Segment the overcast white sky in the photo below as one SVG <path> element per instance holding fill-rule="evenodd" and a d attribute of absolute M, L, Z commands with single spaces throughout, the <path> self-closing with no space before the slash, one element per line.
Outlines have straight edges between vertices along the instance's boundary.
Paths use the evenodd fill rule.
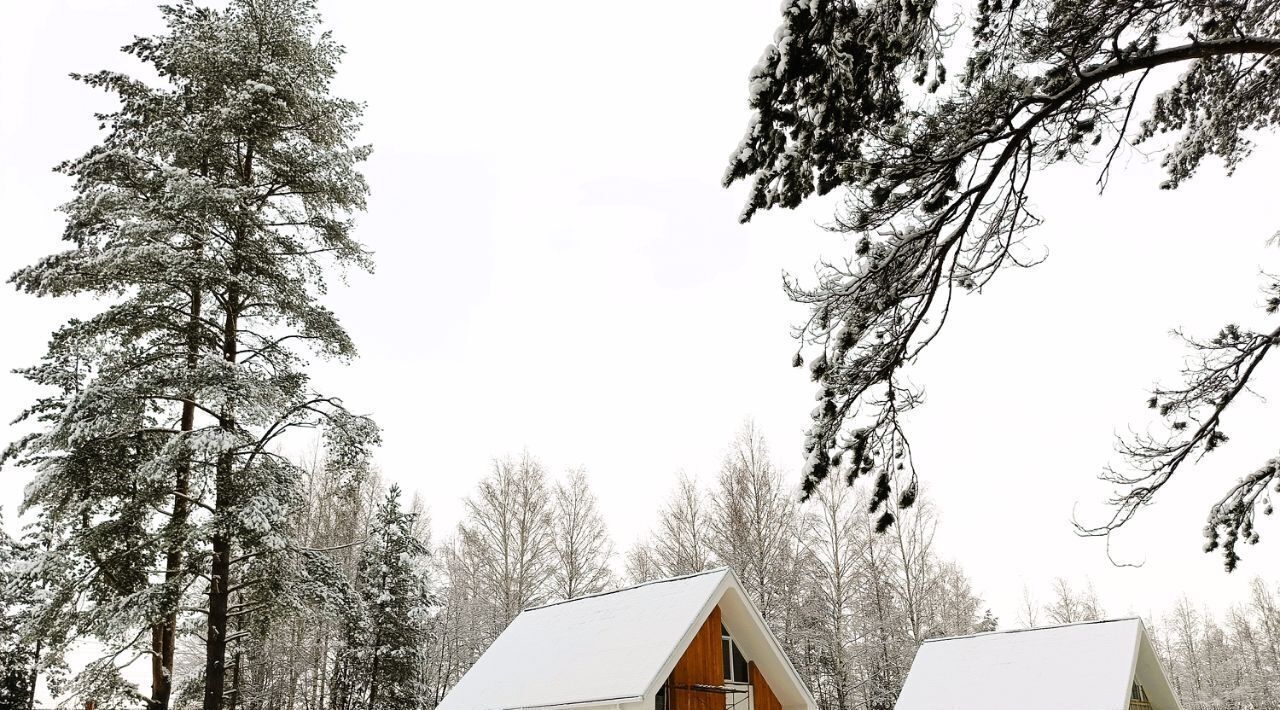
<path fill-rule="evenodd" d="M 376 275 L 357 275 L 329 298 L 362 351 L 355 365 L 319 367 L 320 386 L 378 418 L 386 440 L 377 458 L 386 475 L 426 497 L 438 535 L 448 533 L 492 457 L 527 447 L 555 472 L 586 466 L 620 550 L 648 528 L 680 469 L 711 482 L 726 445 L 745 417 L 754 417 L 784 470 L 794 477 L 813 391 L 802 370 L 791 370 L 789 326 L 803 314 L 780 292 L 781 271 L 808 273 L 819 254 L 842 255 L 844 241 L 817 228 L 831 206 L 760 215 L 750 227 L 735 224 L 744 191 L 719 188 L 723 167 L 746 122 L 746 76 L 778 24 L 778 0 L 653 0 L 637 4 L 581 0 L 417 3 L 321 1 L 328 25 L 350 50 L 336 89 L 368 103 L 365 134 L 376 150 L 366 169 L 373 195 L 358 235 L 378 254 Z M 912 420 L 918 464 L 942 515 L 940 546 L 962 564 L 1005 627 L 1014 625 L 1024 583 L 1046 596 L 1053 576 L 1092 580 L 1110 613 L 1163 612 L 1183 592 L 1216 607 L 1243 599 L 1249 574 L 1280 581 L 1280 529 L 1268 520 L 1237 574 L 1225 575 L 1219 558 L 1200 553 L 1204 512 L 1232 480 L 1276 453 L 1275 410 L 1247 401 L 1229 419 L 1230 446 L 1183 474 L 1113 547 L 1117 558 L 1146 562 L 1140 570 L 1111 567 L 1101 543 L 1072 534 L 1071 511 L 1097 515 L 1107 490 L 1094 477 L 1111 456 L 1114 433 L 1148 424 L 1144 393 L 1156 377 L 1176 373 L 1183 351 L 1167 332 L 1176 325 L 1205 334 L 1228 320 L 1259 321 L 1258 267 L 1280 268 L 1280 251 L 1264 243 L 1280 226 L 1275 204 L 1280 148 L 1264 147 L 1230 180 L 1214 167 L 1176 193 L 1161 193 L 1157 162 L 1131 154 L 1104 197 L 1097 197 L 1092 168 L 1061 167 L 1038 176 L 1032 192 L 1046 223 L 1032 238 L 1050 257 L 1036 269 L 1002 274 L 985 294 L 960 299 L 949 326 L 914 372 L 930 401 Z M 153 3 L 135 0 L 52 1 L 0 4 L 0 209 L 7 232 L 0 258 L 5 275 L 60 246 L 57 205 L 70 195 L 68 181 L 49 168 L 91 146 L 105 97 L 66 78 L 68 72 L 132 66 L 116 50 L 134 35 L 160 29 Z M 75 304 L 40 301 L 0 288 L 0 372 L 32 363 Z M 8 420 L 35 395 L 22 379 L 0 373 L 0 412 Z M 23 472 L 0 471 L 0 504 L 10 513 L 19 501 Z M 1280 393 L 1274 362 L 1258 383 L 1260 393 Z"/>

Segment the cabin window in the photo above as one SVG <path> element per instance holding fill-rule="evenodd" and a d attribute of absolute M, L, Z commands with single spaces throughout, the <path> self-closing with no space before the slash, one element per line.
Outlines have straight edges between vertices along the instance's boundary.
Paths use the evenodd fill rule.
<path fill-rule="evenodd" d="M 749 683 L 749 673 L 747 661 L 725 627 L 722 626 L 722 649 L 724 676 L 725 682 L 745 684 Z"/>
<path fill-rule="evenodd" d="M 655 710 L 669 710 L 668 682 L 663 684 L 656 693 L 655 700 Z"/>
<path fill-rule="evenodd" d="M 1130 708 L 1132 710 L 1147 710 L 1151 707 L 1149 699 L 1142 685 L 1135 681 L 1132 686 Z"/>

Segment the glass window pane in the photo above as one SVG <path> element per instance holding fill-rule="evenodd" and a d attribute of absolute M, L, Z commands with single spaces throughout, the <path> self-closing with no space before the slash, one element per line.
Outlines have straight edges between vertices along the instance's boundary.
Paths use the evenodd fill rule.
<path fill-rule="evenodd" d="M 746 660 L 735 645 L 732 648 L 733 673 L 734 671 L 733 679 L 738 682 L 749 683 L 748 672 L 748 665 Z"/>
<path fill-rule="evenodd" d="M 730 675 L 731 671 L 730 647 L 731 643 L 729 639 L 722 639 L 723 672 L 722 676 L 727 680 L 731 679 Z"/>

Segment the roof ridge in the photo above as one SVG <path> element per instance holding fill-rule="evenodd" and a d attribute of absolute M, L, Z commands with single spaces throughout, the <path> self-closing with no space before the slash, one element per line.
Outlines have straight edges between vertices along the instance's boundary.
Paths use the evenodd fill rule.
<path fill-rule="evenodd" d="M 577 597 L 524 608 L 522 612 L 529 612 L 579 601 L 625 592 L 652 585 L 679 581 L 720 572 L 732 571 L 726 566 L 721 566 L 712 569 L 660 579 L 647 581 L 620 588 L 598 592 Z"/>
<path fill-rule="evenodd" d="M 1141 616 L 1127 616 L 1114 618 L 1075 622 L 1036 627 L 1024 629 L 1011 629 L 990 631 L 964 635 L 958 635 L 926 639 L 921 643 L 928 643 L 944 641 L 968 639 L 996 635 L 1032 632 L 1108 623 L 1114 623 L 1124 621 L 1137 621 L 1142 624 Z"/>

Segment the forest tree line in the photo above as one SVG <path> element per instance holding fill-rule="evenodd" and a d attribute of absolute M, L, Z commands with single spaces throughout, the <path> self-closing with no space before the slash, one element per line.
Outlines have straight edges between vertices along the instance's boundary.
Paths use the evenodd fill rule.
<path fill-rule="evenodd" d="M 825 482 L 808 503 L 797 503 L 792 483 L 776 469 L 764 439 L 748 422 L 733 440 L 717 472 L 697 479 L 683 474 L 655 515 L 651 531 L 624 550 L 616 549 L 586 472 L 576 468 L 556 477 L 530 452 L 497 460 L 465 501 L 463 518 L 443 540 L 434 541 L 425 501 L 404 495 L 369 469 L 344 470 L 315 455 L 305 466 L 304 494 L 289 513 L 290 532 L 301 546 L 325 558 L 334 578 L 316 581 L 329 593 L 272 611 L 232 642 L 230 697 L 246 710 L 393 710 L 434 707 L 523 608 L 636 583 L 723 566 L 732 568 L 824 710 L 891 710 L 918 647 L 929 638 L 997 630 L 999 623 L 972 588 L 960 564 L 941 556 L 934 545 L 939 517 L 926 494 L 883 534 L 863 512 L 870 494 L 835 481 Z M 1186 598 L 1165 615 L 1145 620 L 1173 683 L 1187 710 L 1267 708 L 1280 696 L 1280 591 L 1256 579 L 1249 600 L 1230 609 L 1223 620 Z M 1106 610 L 1092 587 L 1057 578 L 1041 599 L 1027 589 L 1013 627 L 1043 626 L 1106 618 Z M 38 541 L 5 539 L 0 555 L 6 575 L 3 622 L 14 629 L 39 620 L 26 616 L 33 590 L 19 588 L 31 575 L 15 575 Z M 198 706 L 203 653 L 198 638 L 183 636 L 175 661 L 176 707 Z M 14 708 L 30 703 L 35 649 L 10 643 L 0 647 L 7 670 L 3 691 Z M 71 668 L 43 667 L 54 687 Z"/>
<path fill-rule="evenodd" d="M 651 533 L 622 553 L 616 549 L 585 470 L 569 470 L 556 480 L 531 453 L 498 459 L 465 502 L 463 519 L 443 541 L 433 541 L 425 503 L 417 496 L 409 500 L 365 466 L 345 470 L 319 454 L 304 463 L 303 493 L 289 512 L 287 534 L 298 548 L 323 558 L 332 578 L 309 580 L 288 605 L 273 605 L 233 639 L 228 672 L 233 703 L 251 710 L 360 710 L 434 707 L 511 621 L 525 608 L 630 584 L 724 566 L 732 567 L 825 708 L 891 708 L 917 646 L 923 639 L 995 628 L 958 564 L 939 557 L 933 547 L 937 516 L 926 498 L 883 535 L 861 514 L 867 496 L 842 485 L 826 485 L 815 503 L 798 505 L 791 485 L 774 466 L 763 438 L 748 423 L 733 441 L 717 473 L 705 488 L 684 474 L 656 514 Z M 176 651 L 174 708 L 199 705 L 204 651 L 197 635 L 184 635 Z M 5 619 L 26 626 L 28 639 L 39 626 L 39 604 L 25 603 L 39 574 L 13 574 Z M 40 556 L 38 539 L 6 542 L 6 571 L 31 570 Z M 35 649 L 15 650 L 14 697 L 30 692 Z M 51 688 L 75 690 L 68 664 L 40 659 Z M 148 700 L 137 689 L 121 688 L 114 699 Z"/>

